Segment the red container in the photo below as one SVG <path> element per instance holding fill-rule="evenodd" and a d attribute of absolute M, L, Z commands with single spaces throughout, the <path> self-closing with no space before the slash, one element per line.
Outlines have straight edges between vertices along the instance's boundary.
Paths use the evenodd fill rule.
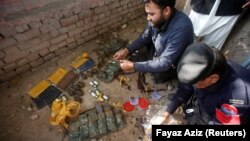
<path fill-rule="evenodd" d="M 147 99 L 143 98 L 139 98 L 139 100 L 138 107 L 143 110 L 146 110 L 147 109 L 149 105 L 149 101 Z"/>
<path fill-rule="evenodd" d="M 126 112 L 130 112 L 134 110 L 135 107 L 132 105 L 131 105 L 130 101 L 128 101 L 124 103 L 123 107 Z"/>

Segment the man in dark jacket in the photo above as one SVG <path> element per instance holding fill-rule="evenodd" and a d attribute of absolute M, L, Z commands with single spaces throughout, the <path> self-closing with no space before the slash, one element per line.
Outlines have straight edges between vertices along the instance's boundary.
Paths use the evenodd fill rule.
<path fill-rule="evenodd" d="M 184 103 L 186 103 L 192 96 L 196 97 L 189 103 L 192 103 L 192 107 L 185 108 L 186 118 L 186 124 L 250 124 L 250 71 L 247 69 L 237 64 L 230 61 L 227 61 L 221 52 L 202 43 L 190 45 L 184 53 L 178 65 L 177 70 L 178 77 L 181 82 L 177 91 L 175 95 L 170 98 L 170 103 L 168 104 L 166 112 L 163 115 L 167 117 L 171 114 L 180 106 Z"/>
<path fill-rule="evenodd" d="M 202 41 L 210 46 L 213 46 L 219 49 L 221 49 L 224 43 L 238 19 L 241 13 L 243 13 L 243 8 L 247 8 L 250 4 L 250 0 L 190 0 L 190 5 L 192 9 L 189 15 L 194 27 L 194 32 L 197 37 L 199 41 Z"/>
<path fill-rule="evenodd" d="M 174 8 L 175 0 L 144 0 L 148 23 L 146 28 L 143 34 L 136 40 L 126 48 L 119 51 L 114 55 L 114 60 L 120 60 L 120 65 L 123 71 L 128 72 L 136 71 L 143 72 L 152 72 L 154 80 L 160 83 L 166 82 L 172 76 L 176 75 L 176 66 L 182 54 L 188 45 L 192 43 L 194 38 L 192 24 L 189 18 L 183 13 L 179 11 Z M 149 54 L 143 54 L 144 56 L 148 56 L 148 60 L 144 61 L 135 62 L 124 60 L 129 54 L 142 48 L 147 48 Z"/>

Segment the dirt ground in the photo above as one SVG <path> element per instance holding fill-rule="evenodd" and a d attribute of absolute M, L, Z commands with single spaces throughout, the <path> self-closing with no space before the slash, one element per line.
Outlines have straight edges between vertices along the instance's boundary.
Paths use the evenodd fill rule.
<path fill-rule="evenodd" d="M 57 68 L 62 67 L 70 71 L 70 63 L 79 55 L 86 51 L 90 52 L 90 56 L 92 51 L 99 46 L 97 40 L 92 40 L 84 45 L 57 58 L 52 60 L 36 69 L 31 72 L 28 72 L 0 86 L 1 91 L 0 106 L 0 141 L 45 141 L 43 140 L 51 141 L 67 141 L 68 137 L 64 134 L 59 126 L 51 126 L 48 119 L 49 119 L 51 113 L 49 105 L 39 110 L 34 107 L 31 99 L 27 93 L 29 90 L 41 81 L 48 78 Z M 123 103 L 129 100 L 129 96 L 138 96 L 146 98 L 150 101 L 150 104 L 159 104 L 161 101 L 153 101 L 150 96 L 151 95 L 141 93 L 137 88 L 137 73 L 126 75 L 131 80 L 129 83 L 131 90 L 121 87 L 119 81 L 115 80 L 110 83 L 104 83 L 96 79 L 100 83 L 99 88 L 101 91 L 109 97 L 108 103 L 118 102 Z M 141 140 L 143 134 L 141 128 L 138 127 L 137 119 L 145 115 L 145 111 L 136 108 L 135 110 L 129 113 L 124 113 L 126 121 L 126 126 L 121 130 L 107 135 L 95 140 L 104 141 L 124 141 Z M 143 30 L 145 23 L 145 17 L 133 21 L 122 28 L 117 32 L 119 38 L 128 39 L 130 42 L 137 38 Z M 83 101 L 81 104 L 81 112 L 85 111 L 94 107 L 95 105 L 96 99 L 90 96 L 88 92 L 90 89 L 89 83 L 92 78 L 88 77 L 88 80 L 81 80 L 85 83 L 86 87 L 83 88 L 84 94 L 82 97 Z M 173 91 L 163 91 L 160 93 L 164 96 Z M 146 80 L 150 82 L 151 78 L 148 74 Z M 164 86 L 157 86 L 157 88 L 164 87 Z M 68 96 L 69 100 L 73 97 Z M 95 56 L 93 56 L 94 60 Z"/>

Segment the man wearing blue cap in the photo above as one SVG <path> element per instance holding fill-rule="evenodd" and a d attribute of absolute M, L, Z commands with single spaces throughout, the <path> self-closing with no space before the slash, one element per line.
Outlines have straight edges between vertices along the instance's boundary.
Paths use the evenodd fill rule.
<path fill-rule="evenodd" d="M 145 8 L 147 15 L 148 24 L 142 35 L 126 48 L 123 49 L 115 53 L 114 58 L 116 60 L 120 60 L 120 65 L 122 70 L 126 72 L 131 72 L 136 71 L 144 73 L 149 72 L 153 75 L 154 83 L 164 83 L 168 81 L 176 76 L 176 67 L 181 56 L 184 51 L 189 44 L 193 43 L 194 38 L 193 27 L 191 22 L 189 18 L 183 13 L 174 8 L 175 4 L 175 0 L 144 0 Z M 142 49 L 147 49 L 146 55 L 145 53 L 137 54 L 141 56 L 145 56 L 143 60 L 132 61 L 126 60 L 126 56 Z"/>
<path fill-rule="evenodd" d="M 185 51 L 177 67 L 177 72 L 178 78 L 181 82 L 176 93 L 170 99 L 169 97 L 170 102 L 167 106 L 167 110 L 163 115 L 167 117 L 171 114 L 180 106 L 185 103 L 193 96 L 194 96 L 190 103 L 192 103 L 192 107 L 188 107 L 183 111 L 186 112 L 186 116 L 185 124 L 223 124 L 227 125 L 232 124 L 250 124 L 250 71 L 247 69 L 231 61 L 227 61 L 222 53 L 218 50 L 214 48 L 210 47 L 203 43 L 197 43 L 189 46 Z"/>

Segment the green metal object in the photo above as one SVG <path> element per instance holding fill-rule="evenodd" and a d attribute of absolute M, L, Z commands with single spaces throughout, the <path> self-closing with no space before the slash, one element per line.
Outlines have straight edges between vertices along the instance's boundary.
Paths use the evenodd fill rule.
<path fill-rule="evenodd" d="M 91 138 L 99 135 L 98 126 L 98 122 L 97 124 L 98 118 L 97 114 L 95 110 L 92 110 L 88 112 L 88 116 L 89 124 L 88 122 L 89 128 L 89 134 Z"/>
<path fill-rule="evenodd" d="M 95 108 L 89 110 L 83 113 L 81 113 L 77 119 L 69 122 L 69 126 L 68 131 L 69 141 L 81 141 L 90 140 L 94 138 L 98 138 L 109 133 L 117 131 L 125 126 L 125 121 L 123 117 L 122 112 L 120 109 L 113 109 L 110 105 L 106 104 L 105 105 L 97 103 Z"/>
<path fill-rule="evenodd" d="M 99 132 L 100 134 L 104 134 L 108 133 L 107 123 L 105 118 L 105 114 L 104 113 L 101 105 L 99 103 L 98 105 L 97 103 L 96 108 L 98 115 L 98 126 Z"/>
<path fill-rule="evenodd" d="M 113 111 L 112 111 L 110 106 L 106 104 L 105 106 L 104 104 L 104 111 L 106 118 L 108 130 L 112 132 L 115 131 L 117 131 L 116 121 L 114 116 Z"/>
<path fill-rule="evenodd" d="M 102 81 L 106 83 L 108 83 L 112 81 L 118 74 L 121 70 L 119 62 L 115 61 L 110 61 L 106 63 L 99 71 L 97 75 L 97 78 Z"/>
<path fill-rule="evenodd" d="M 125 123 L 125 121 L 123 117 L 122 112 L 120 109 L 116 109 L 114 110 L 116 122 L 117 123 L 117 127 L 118 129 L 122 129 L 124 127 Z"/>

